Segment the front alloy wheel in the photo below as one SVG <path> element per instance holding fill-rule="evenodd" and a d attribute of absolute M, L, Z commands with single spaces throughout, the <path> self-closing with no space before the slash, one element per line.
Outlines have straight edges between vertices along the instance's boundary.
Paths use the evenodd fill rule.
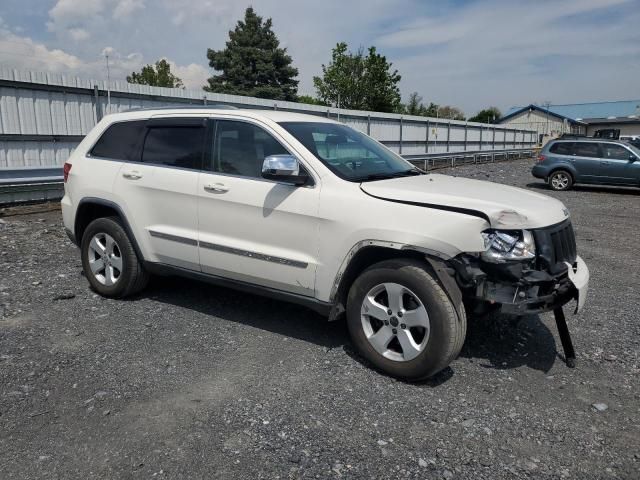
<path fill-rule="evenodd" d="M 424 379 L 437 373 L 446 367 L 460 352 L 466 333 L 466 318 L 463 304 L 454 306 L 448 294 L 432 275 L 428 264 L 418 259 L 403 258 L 383 261 L 369 267 L 356 279 L 349 290 L 346 308 L 347 323 L 352 341 L 359 353 L 378 369 L 393 376 L 413 381 Z M 462 298 L 459 290 L 453 298 Z"/>
<path fill-rule="evenodd" d="M 397 283 L 384 283 L 375 286 L 367 293 L 362 302 L 361 313 L 362 328 L 368 341 L 379 354 L 393 361 L 404 361 L 411 360 L 419 355 L 424 349 L 428 342 L 430 329 L 429 316 L 425 307 L 416 294 L 407 288 Z"/>

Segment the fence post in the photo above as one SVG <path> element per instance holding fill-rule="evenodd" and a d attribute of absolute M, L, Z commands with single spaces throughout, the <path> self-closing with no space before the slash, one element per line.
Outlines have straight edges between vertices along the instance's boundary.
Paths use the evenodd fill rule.
<path fill-rule="evenodd" d="M 203 97 L 203 105 L 206 106 L 207 106 L 208 102 L 208 100 L 205 94 Z"/>
<path fill-rule="evenodd" d="M 400 138 L 399 151 L 400 155 L 402 155 L 403 145 L 403 119 L 401 116 L 400 121 Z"/>
<path fill-rule="evenodd" d="M 482 151 L 483 149 L 483 130 L 482 126 L 480 126 L 479 131 L 479 151 Z"/>
<path fill-rule="evenodd" d="M 447 124 L 447 133 L 446 148 L 446 152 L 449 152 L 450 150 L 450 137 L 451 123 L 450 120 Z"/>
<path fill-rule="evenodd" d="M 96 109 L 96 123 L 100 121 L 103 117 L 102 106 L 100 102 L 98 85 L 94 85 L 94 94 Z"/>
<path fill-rule="evenodd" d="M 426 137 L 425 150 L 425 154 L 428 154 L 429 152 L 429 136 L 430 124 L 429 120 L 427 120 L 426 127 Z"/>
<path fill-rule="evenodd" d="M 367 135 L 370 135 L 371 133 L 371 117 L 369 114 L 367 117 Z"/>
<path fill-rule="evenodd" d="M 495 138 L 496 128 L 494 125 L 492 128 L 492 150 L 495 150 Z"/>
<path fill-rule="evenodd" d="M 463 149 L 465 153 L 468 150 L 467 145 L 468 131 L 469 125 L 468 127 L 468 122 L 465 123 L 464 134 L 464 147 Z"/>

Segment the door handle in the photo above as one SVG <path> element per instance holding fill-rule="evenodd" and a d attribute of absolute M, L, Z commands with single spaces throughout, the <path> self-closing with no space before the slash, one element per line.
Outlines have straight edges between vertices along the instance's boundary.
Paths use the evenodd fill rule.
<path fill-rule="evenodd" d="M 137 171 L 126 171 L 122 173 L 122 176 L 127 179 L 133 180 L 137 180 L 143 177 L 141 173 Z"/>
<path fill-rule="evenodd" d="M 204 190 L 214 193 L 225 193 L 229 191 L 228 187 L 221 183 L 216 183 L 214 184 L 208 184 L 204 185 Z"/>

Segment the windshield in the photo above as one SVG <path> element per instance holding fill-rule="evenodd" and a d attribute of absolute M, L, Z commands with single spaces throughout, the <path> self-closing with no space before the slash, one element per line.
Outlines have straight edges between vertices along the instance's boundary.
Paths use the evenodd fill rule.
<path fill-rule="evenodd" d="M 283 122 L 279 124 L 299 141 L 312 153 L 338 176 L 344 179 L 355 182 L 379 180 L 398 176 L 415 175 L 423 173 L 400 157 L 366 135 L 344 125 L 320 122 Z"/>
<path fill-rule="evenodd" d="M 628 146 L 636 155 L 637 156 L 640 158 L 640 148 L 634 143 L 629 143 Z"/>

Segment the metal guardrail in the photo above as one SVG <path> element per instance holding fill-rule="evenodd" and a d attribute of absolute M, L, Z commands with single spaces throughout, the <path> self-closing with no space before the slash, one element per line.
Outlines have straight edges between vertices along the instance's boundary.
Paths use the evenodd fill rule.
<path fill-rule="evenodd" d="M 52 168 L 36 168 L 6 169 L 0 169 L 0 206 L 60 200 L 64 194 L 62 169 L 58 167 Z M 533 149 L 462 152 L 437 153 L 416 155 L 404 155 L 405 159 L 426 171 L 437 169 L 454 167 L 458 165 L 490 163 L 497 161 L 504 161 L 530 157 L 535 153 Z"/>
<path fill-rule="evenodd" d="M 61 199 L 64 193 L 62 167 L 56 167 L 54 168 L 31 168 L 9 169 L 0 169 L 0 206 L 50 201 Z"/>
<path fill-rule="evenodd" d="M 534 155 L 534 149 L 518 149 L 483 151 L 453 152 L 411 155 L 402 156 L 416 166 L 421 168 L 426 171 L 442 168 L 452 168 L 458 165 L 471 164 L 491 163 L 497 161 L 502 161 L 513 160 L 530 157 Z"/>

